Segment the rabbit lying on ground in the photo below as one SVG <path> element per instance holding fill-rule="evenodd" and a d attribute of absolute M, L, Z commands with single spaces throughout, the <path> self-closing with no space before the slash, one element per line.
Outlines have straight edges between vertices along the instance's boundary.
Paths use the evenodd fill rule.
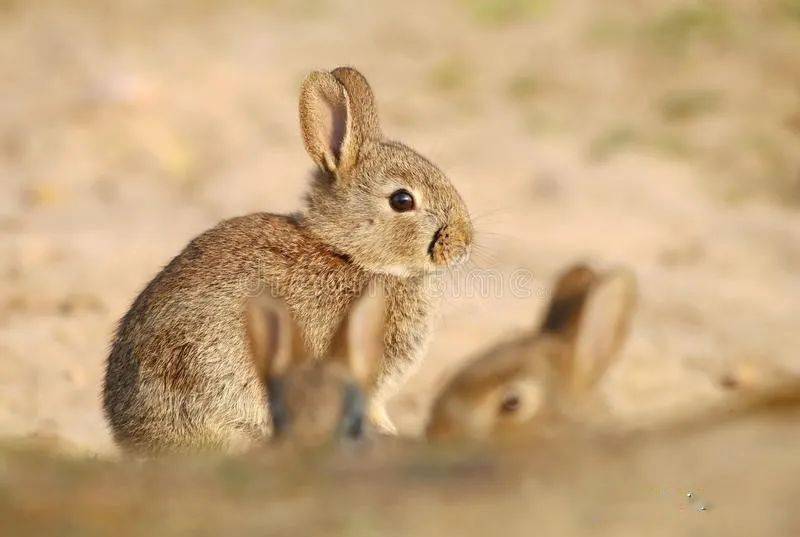
<path fill-rule="evenodd" d="M 495 346 L 457 373 L 440 393 L 433 408 L 427 432 L 430 440 L 482 438 L 496 438 L 506 431 L 511 439 L 524 439 L 524 444 L 539 438 L 578 438 L 595 435 L 614 437 L 618 432 L 671 435 L 712 428 L 717 425 L 758 412 L 769 412 L 800 405 L 800 382 L 787 377 L 771 382 L 752 382 L 749 376 L 733 370 L 719 382 L 733 393 L 721 404 L 673 418 L 648 429 L 625 427 L 620 423 L 588 424 L 586 419 L 605 410 L 591 392 L 617 355 L 630 322 L 635 293 L 633 275 L 622 269 L 601 274 L 581 265 L 572 267 L 560 277 L 542 325 L 535 333 Z M 265 297 L 251 301 L 247 311 L 247 327 L 253 359 L 267 393 L 275 438 L 292 440 L 301 445 L 317 445 L 338 438 L 361 439 L 364 435 L 363 419 L 365 399 L 383 352 L 385 297 L 377 288 L 357 299 L 339 327 L 325 360 L 312 360 L 305 350 L 299 329 L 281 300 Z M 392 453 L 409 443 L 385 438 L 372 445 Z"/>
<path fill-rule="evenodd" d="M 554 293 L 540 327 L 521 337 L 493 346 L 456 373 L 435 398 L 426 431 L 427 437 L 432 440 L 498 437 L 507 431 L 513 437 L 530 437 L 565 429 L 582 430 L 607 409 L 592 391 L 618 356 L 627 334 L 635 305 L 636 287 L 634 276 L 625 269 L 599 273 L 584 265 L 576 265 L 565 271 L 556 282 Z M 771 382 L 749 370 L 733 371 L 719 378 L 719 385 L 731 392 L 720 404 L 674 417 L 653 427 L 651 431 L 638 429 L 648 435 L 654 431 L 668 435 L 705 429 L 756 413 L 769 413 L 800 406 L 800 380 L 785 372 L 779 375 L 773 372 Z M 638 430 L 612 421 L 597 431 Z"/>
<path fill-rule="evenodd" d="M 540 327 L 523 336 L 492 347 L 462 369 L 449 381 L 434 401 L 426 432 L 430 439 L 463 438 L 484 438 L 507 429 L 516 430 L 523 424 L 544 422 L 574 414 L 586 400 L 586 395 L 603 376 L 613 361 L 626 336 L 635 301 L 635 279 L 624 269 L 601 275 L 581 264 L 568 269 L 558 280 L 545 317 Z"/>

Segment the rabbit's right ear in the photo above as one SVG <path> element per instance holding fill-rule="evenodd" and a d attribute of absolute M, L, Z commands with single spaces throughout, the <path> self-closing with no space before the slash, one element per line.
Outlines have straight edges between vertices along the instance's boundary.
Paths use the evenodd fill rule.
<path fill-rule="evenodd" d="M 331 73 L 317 71 L 310 74 L 302 84 L 300 99 L 300 118 L 302 134 L 305 146 L 309 154 L 318 166 L 337 175 L 348 170 L 356 164 L 361 146 L 369 138 L 377 139 L 381 137 L 372 90 L 364 77 L 353 68 L 339 67 Z"/>
<path fill-rule="evenodd" d="M 267 295 L 248 300 L 246 307 L 245 323 L 251 357 L 255 366 L 260 380 L 265 382 L 272 377 L 279 376 L 285 372 L 293 361 L 303 350 L 303 342 L 301 336 L 284 303 L 277 299 Z"/>
<path fill-rule="evenodd" d="M 343 363 L 363 389 L 368 390 L 374 386 L 379 373 L 385 347 L 384 341 L 385 331 L 386 299 L 385 293 L 380 286 L 371 286 L 364 290 L 361 296 L 355 300 L 336 333 L 331 346 L 330 358 Z"/>
<path fill-rule="evenodd" d="M 584 390 L 592 387 L 601 379 L 613 362 L 628 333 L 636 298 L 636 283 L 634 275 L 626 270 L 617 270 L 602 276 L 592 287 L 585 301 L 575 336 L 571 369 L 571 386 L 574 391 Z"/>

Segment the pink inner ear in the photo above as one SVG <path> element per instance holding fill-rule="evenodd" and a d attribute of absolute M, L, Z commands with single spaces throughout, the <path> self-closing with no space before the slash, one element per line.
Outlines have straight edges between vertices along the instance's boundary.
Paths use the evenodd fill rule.
<path fill-rule="evenodd" d="M 267 315 L 265 320 L 267 332 L 265 354 L 264 359 L 270 361 L 274 361 L 279 350 L 279 341 L 281 329 L 279 315 L 276 311 L 270 311 Z M 274 364 L 264 364 L 268 366 L 270 365 L 274 366 Z"/>
<path fill-rule="evenodd" d="M 339 162 L 346 133 L 347 123 L 347 112 L 345 102 L 338 102 L 327 99 L 323 99 L 326 105 L 325 115 L 327 116 L 322 123 L 325 130 L 324 137 L 327 140 L 330 151 L 337 163 Z"/>

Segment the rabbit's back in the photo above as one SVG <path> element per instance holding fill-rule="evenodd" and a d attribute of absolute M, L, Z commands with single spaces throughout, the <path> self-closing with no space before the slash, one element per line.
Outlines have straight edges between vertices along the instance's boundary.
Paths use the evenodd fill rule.
<path fill-rule="evenodd" d="M 366 284 L 368 275 L 311 237 L 295 217 L 260 213 L 227 220 L 196 238 L 147 285 L 120 323 L 108 361 L 103 403 L 116 440 L 125 447 L 150 451 L 203 445 L 224 446 L 261 437 L 267 432 L 263 393 L 247 354 L 243 320 L 245 300 L 267 289 L 284 298 L 304 331 L 311 353 L 321 355 L 347 306 Z"/>

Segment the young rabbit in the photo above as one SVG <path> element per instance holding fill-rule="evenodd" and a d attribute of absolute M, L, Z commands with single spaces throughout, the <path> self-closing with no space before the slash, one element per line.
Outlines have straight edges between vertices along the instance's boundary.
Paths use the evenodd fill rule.
<path fill-rule="evenodd" d="M 266 389 L 273 438 L 306 446 L 316 446 L 338 438 L 359 439 L 364 434 L 365 394 L 371 385 L 384 349 L 384 295 L 378 290 L 367 292 L 355 301 L 337 330 L 325 360 L 315 360 L 307 352 L 299 329 L 282 301 L 266 295 L 251 301 L 247 308 L 247 331 L 251 354 L 259 380 Z"/>
<path fill-rule="evenodd" d="M 421 355 L 428 339 L 433 303 L 425 275 L 467 258 L 474 233 L 467 210 L 457 191 L 438 168 L 405 145 L 384 138 L 379 126 L 373 94 L 365 78 L 353 68 L 338 68 L 330 72 L 314 72 L 303 82 L 300 99 L 301 132 L 307 151 L 317 166 L 303 213 L 287 216 L 262 213 L 230 219 L 197 237 L 149 283 L 120 322 L 108 360 L 103 393 L 104 408 L 116 442 L 125 450 L 144 452 L 210 447 L 240 450 L 268 435 L 268 413 L 263 403 L 264 391 L 247 351 L 244 316 L 246 300 L 266 290 L 285 301 L 312 357 L 326 356 L 335 330 L 352 301 L 369 284 L 377 284 L 386 291 L 385 350 L 376 377 L 369 418 L 385 430 L 393 430 L 382 404 Z"/>
<path fill-rule="evenodd" d="M 631 274 L 622 270 L 600 274 L 580 264 L 567 270 L 559 279 L 544 319 L 539 329 L 516 339 L 502 343 L 487 351 L 456 374 L 446 385 L 434 402 L 426 431 L 429 439 L 468 438 L 482 438 L 532 422 L 549 423 L 552 418 L 562 418 L 577 414 L 587 401 L 587 394 L 603 376 L 615 357 L 626 336 L 635 301 L 635 280 Z"/>

